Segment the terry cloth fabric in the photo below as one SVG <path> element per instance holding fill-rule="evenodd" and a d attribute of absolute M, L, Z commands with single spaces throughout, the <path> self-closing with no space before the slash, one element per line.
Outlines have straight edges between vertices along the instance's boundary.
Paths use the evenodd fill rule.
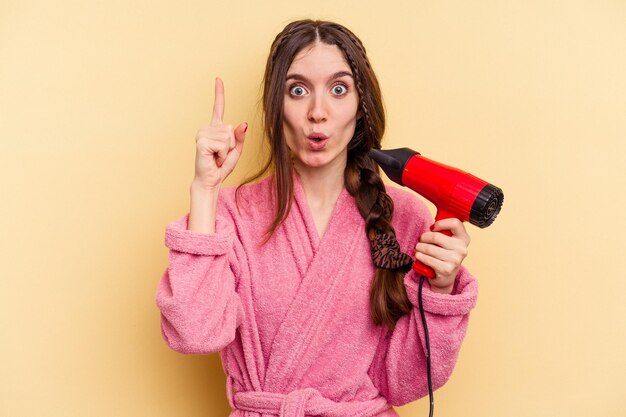
<path fill-rule="evenodd" d="M 188 214 L 166 227 L 165 244 L 170 249 L 168 266 L 157 289 L 157 304 L 161 312 L 162 335 L 172 349 L 187 354 L 204 354 L 219 351 L 227 378 L 227 393 L 234 416 L 256 417 L 349 416 L 372 417 L 397 416 L 390 405 L 402 405 L 428 394 L 424 335 L 417 305 L 419 278 L 412 270 L 405 276 L 405 288 L 414 307 L 412 312 L 401 318 L 393 331 L 373 324 L 369 308 L 369 295 L 374 269 L 363 220 L 351 195 L 344 189 L 339 197 L 324 236 L 319 237 L 299 179 L 294 177 L 294 202 L 288 217 L 264 246 L 261 242 L 274 214 L 271 179 L 245 186 L 240 191 L 239 207 L 235 201 L 235 188 L 225 188 L 220 192 L 215 234 L 204 234 L 187 231 Z M 430 334 L 433 385 L 435 389 L 444 384 L 451 375 L 467 330 L 469 314 L 476 302 L 478 286 L 476 281 L 463 266 L 457 277 L 453 295 L 431 292 L 428 282 L 424 285 L 423 302 Z M 434 222 L 425 205 L 412 194 L 395 188 L 387 188 L 395 207 L 392 221 L 402 251 L 411 254 L 421 234 Z"/>

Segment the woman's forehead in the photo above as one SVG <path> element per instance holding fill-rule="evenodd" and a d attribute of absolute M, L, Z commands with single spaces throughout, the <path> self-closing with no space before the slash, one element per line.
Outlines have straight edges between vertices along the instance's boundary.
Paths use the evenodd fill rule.
<path fill-rule="evenodd" d="M 342 52 L 338 46 L 326 44 L 321 42 L 317 42 L 302 49 L 294 58 L 289 68 L 288 75 L 292 73 L 316 75 L 323 74 L 334 74 L 343 71 L 347 71 L 351 73 L 350 67 L 347 62 Z"/>

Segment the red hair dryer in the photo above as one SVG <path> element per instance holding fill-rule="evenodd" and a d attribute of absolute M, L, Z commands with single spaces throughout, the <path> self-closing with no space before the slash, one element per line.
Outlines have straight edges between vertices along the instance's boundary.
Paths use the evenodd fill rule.
<path fill-rule="evenodd" d="M 489 226 L 495 219 L 501 208 L 503 201 L 503 193 L 501 189 L 461 170 L 430 160 L 422 156 L 417 152 L 408 148 L 389 150 L 379 150 L 373 149 L 369 152 L 369 156 L 376 161 L 390 179 L 399 184 L 410 188 L 430 201 L 436 206 L 437 210 L 435 221 L 455 217 L 462 221 L 467 221 L 481 228 Z M 433 269 L 416 260 L 413 266 L 414 272 L 429 278 L 435 278 Z M 441 231 L 446 235 L 451 236 L 450 231 Z"/>

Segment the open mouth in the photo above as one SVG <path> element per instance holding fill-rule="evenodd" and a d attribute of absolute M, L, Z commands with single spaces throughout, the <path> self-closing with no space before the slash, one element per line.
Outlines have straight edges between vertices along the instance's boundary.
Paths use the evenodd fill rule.
<path fill-rule="evenodd" d="M 312 140 L 316 142 L 320 142 L 326 139 L 328 139 L 328 136 L 323 133 L 319 132 L 314 132 L 307 136 L 310 140 Z"/>
<path fill-rule="evenodd" d="M 309 139 L 309 145 L 311 150 L 316 151 L 321 151 L 325 148 L 328 141 L 328 136 L 322 133 L 315 132 L 306 137 Z"/>

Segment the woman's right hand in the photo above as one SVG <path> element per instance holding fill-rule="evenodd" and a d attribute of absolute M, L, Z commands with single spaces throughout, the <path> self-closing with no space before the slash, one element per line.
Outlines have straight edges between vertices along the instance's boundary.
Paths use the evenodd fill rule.
<path fill-rule="evenodd" d="M 193 182 L 194 186 L 206 191 L 214 191 L 218 190 L 223 181 L 233 170 L 241 154 L 248 125 L 245 121 L 233 129 L 232 125 L 223 124 L 223 119 L 225 103 L 223 82 L 220 78 L 216 78 L 215 85 L 215 97 L 211 124 L 200 128 L 196 137 L 195 173 Z"/>

